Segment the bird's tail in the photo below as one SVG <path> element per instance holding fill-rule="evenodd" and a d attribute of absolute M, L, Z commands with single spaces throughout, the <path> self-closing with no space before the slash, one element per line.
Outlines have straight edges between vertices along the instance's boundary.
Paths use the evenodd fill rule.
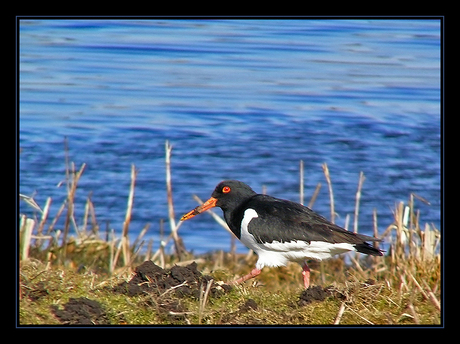
<path fill-rule="evenodd" d="M 356 244 L 355 247 L 356 251 L 362 253 L 370 255 L 378 256 L 382 256 L 384 251 L 383 251 L 379 249 L 375 248 L 369 244 L 365 242 L 361 244 Z"/>

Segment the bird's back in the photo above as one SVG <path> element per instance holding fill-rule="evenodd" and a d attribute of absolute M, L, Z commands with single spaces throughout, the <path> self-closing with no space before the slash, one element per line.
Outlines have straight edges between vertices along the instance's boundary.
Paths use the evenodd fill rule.
<path fill-rule="evenodd" d="M 379 239 L 360 234 L 356 234 L 346 230 L 332 223 L 322 216 L 313 211 L 309 208 L 298 203 L 273 197 L 267 195 L 257 194 L 241 205 L 243 212 L 240 211 L 236 213 L 244 213 L 244 209 L 253 209 L 257 212 L 258 217 L 252 219 L 248 226 L 248 232 L 253 235 L 256 241 L 260 243 L 270 243 L 274 241 L 280 242 L 303 241 L 310 243 L 312 241 L 320 241 L 330 243 L 348 243 L 353 244 L 358 252 L 374 255 L 382 255 L 381 251 L 369 245 L 366 241 L 379 241 Z M 234 219 L 235 223 L 241 223 L 241 219 Z"/>

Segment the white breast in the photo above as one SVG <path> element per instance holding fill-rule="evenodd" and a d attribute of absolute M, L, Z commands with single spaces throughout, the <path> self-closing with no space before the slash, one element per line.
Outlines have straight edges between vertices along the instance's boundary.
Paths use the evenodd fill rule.
<path fill-rule="evenodd" d="M 312 259 L 322 261 L 320 260 L 331 258 L 332 256 L 350 251 L 356 251 L 353 245 L 348 243 L 330 243 L 319 241 L 311 241 L 310 243 L 303 241 L 298 241 L 284 242 L 274 241 L 270 243 L 259 243 L 254 239 L 253 235 L 248 232 L 248 226 L 251 220 L 258 217 L 257 211 L 250 208 L 245 211 L 241 226 L 241 242 L 246 246 L 251 249 L 257 254 L 259 258 L 256 264 L 257 269 L 261 269 L 265 266 L 274 267 L 281 266 L 285 266 L 290 260 L 302 264 L 305 260 Z"/>
<path fill-rule="evenodd" d="M 244 212 L 244 214 L 241 225 L 241 237 L 240 239 L 243 244 L 256 252 L 260 249 L 259 245 L 254 238 L 248 231 L 248 226 L 250 222 L 253 218 L 257 218 L 258 216 L 257 212 L 253 209 L 249 208 Z"/>

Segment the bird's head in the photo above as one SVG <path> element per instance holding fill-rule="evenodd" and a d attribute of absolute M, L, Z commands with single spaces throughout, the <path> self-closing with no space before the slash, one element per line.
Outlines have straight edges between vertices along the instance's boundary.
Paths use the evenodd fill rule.
<path fill-rule="evenodd" d="M 219 183 L 208 200 L 199 206 L 182 216 L 181 221 L 184 221 L 193 217 L 213 207 L 219 207 L 223 210 L 232 209 L 236 208 L 242 202 L 256 194 L 248 185 L 240 181 L 234 180 L 226 180 Z"/>

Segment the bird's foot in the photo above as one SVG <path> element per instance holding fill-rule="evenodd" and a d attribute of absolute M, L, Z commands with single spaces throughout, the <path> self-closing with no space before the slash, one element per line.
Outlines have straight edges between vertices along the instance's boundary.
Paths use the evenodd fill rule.
<path fill-rule="evenodd" d="M 302 265 L 303 270 L 302 272 L 304 284 L 305 289 L 307 289 L 309 287 L 310 283 L 310 269 L 307 264 L 306 261 L 303 266 Z"/>
<path fill-rule="evenodd" d="M 250 273 L 232 282 L 231 284 L 239 284 L 246 281 L 247 280 L 253 278 L 257 276 L 261 273 L 261 270 L 256 268 L 254 268 Z"/>

